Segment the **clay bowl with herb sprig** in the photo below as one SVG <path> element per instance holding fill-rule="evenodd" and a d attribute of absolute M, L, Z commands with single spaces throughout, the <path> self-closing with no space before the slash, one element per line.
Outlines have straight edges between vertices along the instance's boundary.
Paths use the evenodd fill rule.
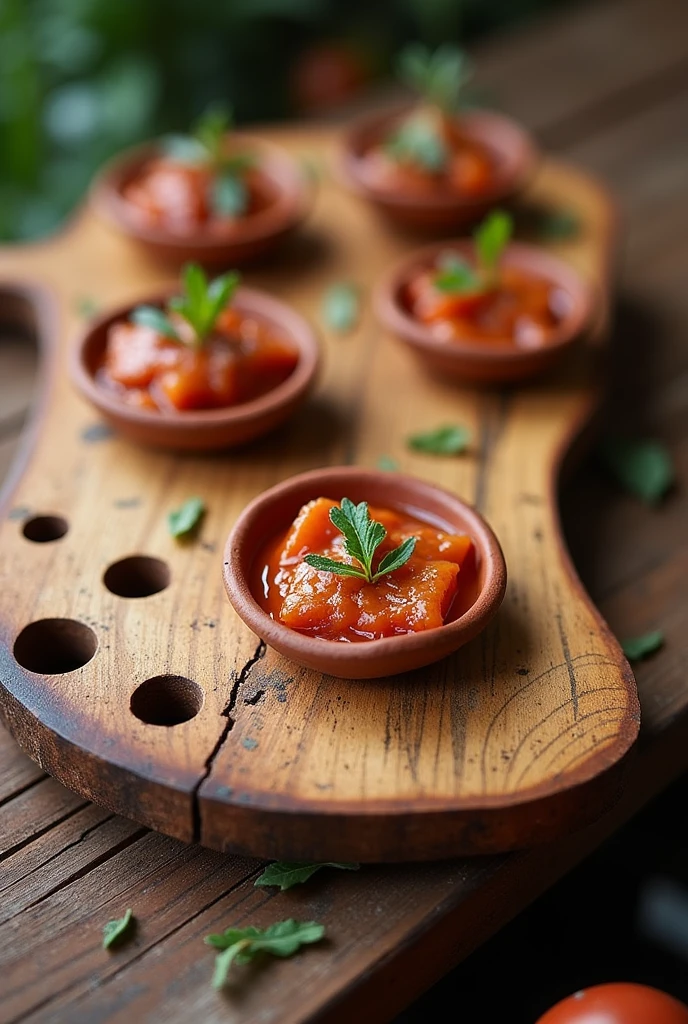
<path fill-rule="evenodd" d="M 121 434 L 134 442 L 174 450 L 213 450 L 240 445 L 266 433 L 283 423 L 305 399 L 314 383 L 319 363 L 319 346 L 312 327 L 294 309 L 264 292 L 239 286 L 239 275 L 234 271 L 209 282 L 200 265 L 188 263 L 183 270 L 181 291 L 170 291 L 147 298 L 144 304 L 123 306 L 93 321 L 84 329 L 73 348 L 70 369 L 75 386 Z"/>
<path fill-rule="evenodd" d="M 512 218 L 502 211 L 493 211 L 474 232 L 473 238 L 433 244 L 411 254 L 392 268 L 377 285 L 373 300 L 378 320 L 412 349 L 429 369 L 457 381 L 489 385 L 522 381 L 548 371 L 581 338 L 593 317 L 595 302 L 592 287 L 574 268 L 541 248 L 511 241 Z"/>
<path fill-rule="evenodd" d="M 531 136 L 517 123 L 499 114 L 482 110 L 468 110 L 463 101 L 466 85 L 473 72 L 463 52 L 447 44 L 432 53 L 418 44 L 405 49 L 399 57 L 399 76 L 419 97 L 417 104 L 361 117 L 348 129 L 338 154 L 337 167 L 343 182 L 394 221 L 408 228 L 443 234 L 475 224 L 493 207 L 510 201 L 530 182 L 540 157 Z"/>
<path fill-rule="evenodd" d="M 227 540 L 224 557 L 224 582 L 230 602 L 246 624 L 270 646 L 302 666 L 339 677 L 362 679 L 380 677 L 415 669 L 445 657 L 473 638 L 486 627 L 500 606 L 506 587 L 506 567 L 498 539 L 479 514 L 454 494 L 415 477 L 352 467 L 327 467 L 295 476 L 262 493 L 244 509 Z M 403 586 L 400 577 L 417 556 L 412 529 L 396 548 L 379 557 L 378 547 L 385 544 L 385 529 L 375 520 L 376 508 L 388 515 L 409 516 L 420 526 L 445 538 L 465 542 L 466 560 L 458 571 L 459 591 L 442 625 L 347 642 L 347 635 L 333 639 L 291 627 L 266 601 L 266 580 L 274 580 L 270 552 L 279 551 L 284 536 L 304 522 L 304 507 L 309 516 L 324 505 L 316 499 L 327 499 L 332 534 L 343 543 L 336 556 L 340 568 L 355 578 L 341 577 L 356 590 L 387 585 L 372 595 L 373 603 L 384 601 L 389 590 Z M 320 555 L 297 536 L 298 553 L 288 558 L 284 547 L 279 564 L 300 575 L 309 593 L 317 593 L 333 583 L 332 559 Z M 328 629 L 337 615 L 334 605 L 328 618 Z M 299 603 L 298 593 L 290 594 L 291 607 Z M 371 571 L 372 578 L 361 578 Z"/>
<path fill-rule="evenodd" d="M 153 255 L 178 265 L 188 261 L 239 266 L 257 259 L 275 248 L 304 219 L 312 203 L 313 186 L 296 160 L 278 145 L 231 130 L 231 115 L 218 108 L 211 108 L 199 120 L 188 135 L 171 135 L 122 152 L 102 169 L 92 185 L 91 198 L 96 211 Z"/>

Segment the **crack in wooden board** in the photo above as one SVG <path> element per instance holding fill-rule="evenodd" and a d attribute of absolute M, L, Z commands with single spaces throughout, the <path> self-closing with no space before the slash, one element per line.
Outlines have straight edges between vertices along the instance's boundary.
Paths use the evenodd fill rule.
<path fill-rule="evenodd" d="M 134 448 L 99 430 L 96 415 L 73 394 L 64 373 L 65 352 L 76 326 L 76 296 L 92 294 L 102 306 L 141 298 L 166 278 L 156 266 L 84 211 L 65 234 L 43 244 L 0 254 L 1 277 L 31 280 L 54 292 L 57 317 L 48 326 L 60 343 L 59 366 L 41 411 L 41 431 L 4 522 L 0 633 L 4 646 L 2 713 L 14 734 L 36 760 L 68 785 L 98 803 L 181 838 L 264 856 L 367 860 L 416 859 L 513 847 L 575 827 L 602 811 L 618 791 L 618 767 L 638 732 L 634 680 L 615 642 L 582 592 L 561 547 L 554 494 L 559 456 L 595 404 L 593 344 L 545 382 L 504 396 L 467 391 L 424 379 L 407 353 L 379 331 L 367 307 L 358 330 L 349 337 L 324 337 L 326 362 L 322 383 L 310 406 L 282 433 L 227 456 L 179 458 Z M 270 484 L 298 471 L 344 460 L 373 466 L 382 454 L 396 458 L 402 469 L 430 478 L 479 503 L 503 542 L 511 575 L 507 601 L 495 625 L 461 653 L 421 673 L 366 684 L 337 681 L 304 672 L 269 652 L 238 687 L 231 731 L 224 715 L 232 684 L 250 664 L 257 642 L 225 602 L 217 564 L 222 541 L 246 500 Z M 280 261 L 246 275 L 249 282 L 275 290 L 318 321 L 322 292 L 333 279 L 353 279 L 367 287 L 410 243 L 379 223 L 367 208 L 337 189 L 325 180 L 311 224 Z M 604 192 L 583 175 L 555 162 L 542 168 L 530 201 L 575 211 L 584 225 L 580 238 L 557 248 L 607 293 L 613 217 Z M 77 673 L 42 677 L 19 670 L 9 651 L 23 624 L 52 614 L 77 618 L 96 630 L 100 646 L 94 659 Z M 206 695 L 200 714 L 172 730 L 146 725 L 131 716 L 128 697 L 141 680 L 169 671 L 197 680 Z M 172 584 L 151 598 L 126 601 L 104 590 L 101 575 L 111 562 L 135 552 L 155 555 L 171 565 Z M 466 422 L 483 446 L 461 459 L 432 459 L 406 450 L 404 437 L 443 420 Z M 166 534 L 165 513 L 193 493 L 203 493 L 209 509 L 198 545 L 180 547 Z M 22 536 L 19 509 L 60 512 L 71 522 L 68 536 L 52 545 L 30 544 Z M 332 138 L 314 131 L 280 135 L 296 151 L 328 153 Z M 572 670 L 579 704 L 578 734 L 570 701 Z M 570 653 L 568 666 L 553 612 L 558 611 Z M 535 755 L 547 743 L 547 759 Z"/>

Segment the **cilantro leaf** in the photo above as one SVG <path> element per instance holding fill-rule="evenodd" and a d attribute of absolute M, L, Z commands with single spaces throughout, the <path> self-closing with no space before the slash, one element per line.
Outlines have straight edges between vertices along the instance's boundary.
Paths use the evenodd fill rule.
<path fill-rule="evenodd" d="M 622 642 L 622 649 L 627 658 L 631 662 L 640 660 L 662 647 L 664 643 L 664 636 L 661 631 L 657 630 L 632 638 L 628 638 Z"/>
<path fill-rule="evenodd" d="M 221 166 L 223 155 L 223 148 L 225 136 L 232 126 L 233 119 L 231 111 L 221 104 L 215 104 L 207 108 L 192 128 L 192 137 L 205 149 L 207 156 L 211 163 L 217 167 Z"/>
<path fill-rule="evenodd" d="M 329 517 L 334 526 L 344 535 L 346 553 L 360 564 L 361 569 L 317 554 L 307 554 L 304 559 L 306 563 L 320 571 L 328 571 L 340 575 L 360 578 L 369 583 L 374 583 L 383 576 L 401 567 L 410 558 L 416 543 L 416 538 L 408 538 L 398 547 L 384 556 L 376 572 L 373 572 L 372 563 L 376 551 L 386 536 L 386 530 L 383 524 L 370 518 L 367 502 L 362 502 L 357 505 L 344 496 L 341 502 L 341 507 L 334 506 L 330 509 Z"/>
<path fill-rule="evenodd" d="M 235 172 L 224 168 L 212 181 L 210 192 L 210 199 L 212 210 L 216 215 L 236 217 L 240 216 L 246 212 L 248 205 L 248 191 L 243 179 Z"/>
<path fill-rule="evenodd" d="M 389 155 L 397 162 L 414 164 L 422 169 L 431 173 L 439 173 L 445 169 L 449 155 L 447 147 L 433 118 L 427 116 L 424 111 L 410 118 L 396 130 L 388 140 L 385 147 Z"/>
<path fill-rule="evenodd" d="M 209 282 L 203 269 L 196 263 L 187 263 L 182 270 L 183 294 L 169 299 L 168 308 L 188 322 L 193 332 L 195 347 L 200 348 L 215 326 L 218 317 L 231 300 L 240 280 L 240 275 L 236 272 L 227 273 Z"/>
<path fill-rule="evenodd" d="M 474 232 L 474 237 L 477 256 L 480 267 L 486 276 L 493 277 L 500 258 L 513 233 L 513 219 L 510 214 L 499 210 L 495 210 L 487 216 Z"/>
<path fill-rule="evenodd" d="M 438 272 L 435 276 L 433 282 L 434 286 L 441 291 L 451 294 L 475 293 L 483 290 L 483 282 L 469 262 L 457 253 L 448 252 L 441 254 L 438 260 Z"/>
<path fill-rule="evenodd" d="M 132 936 L 135 924 L 135 920 L 131 909 L 127 909 L 124 915 L 121 919 L 117 919 L 107 922 L 103 929 L 103 940 L 102 945 L 104 949 L 108 949 L 114 946 L 121 944 L 126 941 Z"/>
<path fill-rule="evenodd" d="M 168 513 L 168 525 L 170 534 L 176 538 L 183 538 L 192 535 L 197 529 L 206 511 L 205 503 L 199 497 L 191 497 L 179 508 Z"/>
<path fill-rule="evenodd" d="M 398 74 L 402 81 L 423 98 L 427 104 L 435 106 L 446 113 L 455 112 L 459 107 L 463 90 L 473 74 L 472 64 L 466 54 L 456 46 L 449 44 L 442 45 L 433 52 L 421 43 L 413 43 L 403 49 L 399 55 L 397 63 Z"/>
<path fill-rule="evenodd" d="M 217 955 L 213 979 L 213 988 L 220 989 L 225 985 L 232 963 L 243 964 L 251 962 L 258 954 L 268 954 L 282 958 L 290 957 L 302 946 L 320 941 L 326 932 L 324 926 L 316 922 L 301 922 L 291 919 L 274 924 L 263 930 L 251 926 L 244 929 L 231 928 L 220 934 L 206 936 L 206 943 L 222 951 Z"/>
<path fill-rule="evenodd" d="M 267 866 L 264 871 L 254 883 L 255 887 L 272 886 L 279 886 L 281 891 L 287 890 L 295 885 L 304 883 L 317 872 L 326 867 L 347 870 L 358 870 L 360 865 L 356 863 L 335 862 L 313 863 L 287 862 L 275 862 Z"/>
<path fill-rule="evenodd" d="M 325 293 L 322 305 L 322 316 L 327 326 L 331 329 L 340 333 L 345 333 L 354 329 L 358 322 L 360 314 L 360 296 L 358 287 L 350 283 L 338 283 L 329 287 Z"/>
<path fill-rule="evenodd" d="M 470 431 L 462 425 L 443 425 L 433 430 L 416 434 L 409 437 L 407 442 L 409 447 L 414 450 L 437 455 L 450 455 L 462 453 L 467 447 L 471 439 Z"/>
<path fill-rule="evenodd" d="M 130 320 L 137 325 L 148 327 L 154 330 L 159 334 L 179 342 L 181 341 L 176 329 L 165 313 L 156 307 L 148 305 L 142 305 L 135 308 L 130 316 Z"/>
<path fill-rule="evenodd" d="M 602 447 L 602 456 L 607 466 L 620 485 L 629 492 L 639 497 L 649 504 L 656 504 L 661 500 L 674 482 L 674 469 L 671 455 L 663 445 L 652 440 L 630 441 L 610 438 Z"/>

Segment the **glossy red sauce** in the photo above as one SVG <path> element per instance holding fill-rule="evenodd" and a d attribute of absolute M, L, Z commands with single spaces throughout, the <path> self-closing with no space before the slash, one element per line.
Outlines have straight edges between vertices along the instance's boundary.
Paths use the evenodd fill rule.
<path fill-rule="evenodd" d="M 222 408 L 243 403 L 267 393 L 288 378 L 298 364 L 298 352 L 294 344 L 274 327 L 259 319 L 228 307 L 220 316 L 214 333 L 199 350 L 164 337 L 151 328 L 122 320 L 110 327 L 103 362 L 96 374 L 97 382 L 113 391 L 128 404 L 156 411 L 182 411 Z M 181 334 L 187 328 L 185 322 L 178 317 L 175 326 Z"/>
<path fill-rule="evenodd" d="M 452 294 L 436 287 L 437 268 L 421 271 L 407 283 L 401 300 L 414 318 L 430 327 L 439 340 L 475 340 L 487 342 L 510 342 L 520 348 L 537 348 L 545 346 L 569 310 L 569 295 L 549 281 L 529 274 L 515 267 L 503 267 L 495 287 L 473 293 Z"/>
<path fill-rule="evenodd" d="M 475 602 L 477 579 L 474 545 L 469 536 L 451 534 L 404 512 L 386 508 L 370 508 L 370 516 L 387 527 L 387 536 L 376 552 L 373 570 L 384 555 L 410 536 L 418 537 L 413 555 L 401 568 L 373 583 L 314 569 L 303 560 L 307 553 L 323 554 L 336 560 L 354 563 L 345 551 L 343 537 L 329 519 L 329 510 L 340 503 L 328 498 L 317 498 L 303 507 L 291 527 L 261 550 L 254 564 L 253 591 L 272 618 L 295 630 L 320 639 L 350 642 L 371 640 L 435 628 L 462 614 Z"/>
<path fill-rule="evenodd" d="M 238 218 L 231 216 L 220 216 L 213 212 L 210 200 L 214 174 L 209 166 L 187 165 L 162 156 L 146 162 L 135 177 L 123 188 L 123 196 L 130 205 L 131 214 L 143 226 L 158 228 L 180 235 L 190 234 L 202 228 L 214 233 L 221 234 L 233 230 Z M 273 182 L 257 168 L 250 168 L 242 176 L 248 195 L 247 207 L 239 219 L 259 213 L 271 206 L 277 199 L 277 191 Z"/>
<path fill-rule="evenodd" d="M 498 168 L 498 157 L 491 149 L 462 130 L 460 121 L 450 118 L 443 118 L 441 122 L 441 135 L 448 152 L 448 159 L 445 167 L 435 173 L 409 161 L 398 160 L 391 155 L 385 142 L 371 147 L 365 155 L 365 175 L 370 185 L 394 192 L 422 194 L 441 191 L 478 199 L 494 189 Z"/>

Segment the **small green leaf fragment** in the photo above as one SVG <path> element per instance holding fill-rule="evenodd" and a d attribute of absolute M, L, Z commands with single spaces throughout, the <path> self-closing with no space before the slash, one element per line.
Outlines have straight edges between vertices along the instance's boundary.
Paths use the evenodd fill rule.
<path fill-rule="evenodd" d="M 581 230 L 581 223 L 579 217 L 571 211 L 562 210 L 544 214 L 537 223 L 537 235 L 544 240 L 568 240 L 577 237 Z"/>
<path fill-rule="evenodd" d="M 387 553 L 380 562 L 377 570 L 373 578 L 373 582 L 394 571 L 400 568 L 410 559 L 418 539 L 414 536 L 406 539 L 395 549 Z"/>
<path fill-rule="evenodd" d="M 179 342 L 180 338 L 174 326 L 165 313 L 156 307 L 146 305 L 142 305 L 135 308 L 131 314 L 130 319 L 134 324 L 150 328 L 163 336 Z"/>
<path fill-rule="evenodd" d="M 97 300 L 90 296 L 85 295 L 77 298 L 75 302 L 75 309 L 78 316 L 85 320 L 91 319 L 99 313 L 100 309 L 100 305 Z"/>
<path fill-rule="evenodd" d="M 378 459 L 376 465 L 379 470 L 386 472 L 394 472 L 399 470 L 399 464 L 397 460 L 387 455 L 381 455 Z"/>
<path fill-rule="evenodd" d="M 664 636 L 661 631 L 657 630 L 642 635 L 624 640 L 621 645 L 624 653 L 628 660 L 632 662 L 641 660 L 656 651 L 664 645 Z"/>
<path fill-rule="evenodd" d="M 443 44 L 433 52 L 421 43 L 412 43 L 402 50 L 396 63 L 399 77 L 428 103 L 439 108 L 446 113 L 455 112 L 459 107 L 463 90 L 472 77 L 473 71 L 470 60 L 464 52 L 452 44 Z"/>
<path fill-rule="evenodd" d="M 213 987 L 217 989 L 222 988 L 226 983 L 232 963 L 243 964 L 250 963 L 258 954 L 269 954 L 283 959 L 294 954 L 302 946 L 320 941 L 326 932 L 324 926 L 316 922 L 301 922 L 291 919 L 274 924 L 263 930 L 252 927 L 241 929 L 232 928 L 221 934 L 208 935 L 204 942 L 221 950 L 216 959 L 213 981 Z"/>
<path fill-rule="evenodd" d="M 197 139 L 190 136 L 179 134 L 172 134 L 161 137 L 160 146 L 164 155 L 169 159 L 176 163 L 192 166 L 202 164 L 208 160 L 208 154 L 206 149 Z"/>
<path fill-rule="evenodd" d="M 475 245 L 479 264 L 482 269 L 489 274 L 493 273 L 503 252 L 513 233 L 513 219 L 510 214 L 500 210 L 495 210 L 487 216 L 474 232 Z"/>
<path fill-rule="evenodd" d="M 459 454 L 465 451 L 471 440 L 471 433 L 464 425 L 443 425 L 433 430 L 416 434 L 409 437 L 407 442 L 409 447 L 414 450 L 430 454 L 441 455 L 450 455 Z"/>
<path fill-rule="evenodd" d="M 102 944 L 104 949 L 108 949 L 114 946 L 121 945 L 133 935 L 135 920 L 131 909 L 127 909 L 123 917 L 107 922 L 103 929 L 103 940 Z"/>
<path fill-rule="evenodd" d="M 308 554 L 304 556 L 304 561 L 310 566 L 318 571 L 324 571 L 333 573 L 337 575 L 359 578 L 363 580 L 367 579 L 366 574 L 352 565 L 334 560 L 328 557 L 316 554 Z"/>
<path fill-rule="evenodd" d="M 333 862 L 313 863 L 285 862 L 275 862 L 267 866 L 264 871 L 254 883 L 256 887 L 271 886 L 278 886 L 282 892 L 296 885 L 304 883 L 317 872 L 327 867 L 345 870 L 358 870 L 360 865 L 356 863 Z"/>
<path fill-rule="evenodd" d="M 666 447 L 652 440 L 630 441 L 610 438 L 602 447 L 602 456 L 607 466 L 619 484 L 626 490 L 650 504 L 657 504 L 673 484 L 675 477 L 672 459 Z"/>
<path fill-rule="evenodd" d="M 224 170 L 214 178 L 211 187 L 210 199 L 213 213 L 222 217 L 240 217 L 245 213 L 248 207 L 248 191 L 244 182 L 237 173 L 228 170 Z"/>
<path fill-rule="evenodd" d="M 359 288 L 351 283 L 339 283 L 331 286 L 326 290 L 322 304 L 322 315 L 326 325 L 332 330 L 341 333 L 351 332 L 357 325 L 360 315 L 360 295 Z"/>
<path fill-rule="evenodd" d="M 455 253 L 448 252 L 441 254 L 438 260 L 438 272 L 434 279 L 434 287 L 449 294 L 467 294 L 481 292 L 483 288 L 483 282 L 469 262 L 461 256 Z"/>
<path fill-rule="evenodd" d="M 191 536 L 197 529 L 206 511 L 205 503 L 199 497 L 191 497 L 181 507 L 168 513 L 168 525 L 171 535 L 176 538 L 183 538 Z"/>

